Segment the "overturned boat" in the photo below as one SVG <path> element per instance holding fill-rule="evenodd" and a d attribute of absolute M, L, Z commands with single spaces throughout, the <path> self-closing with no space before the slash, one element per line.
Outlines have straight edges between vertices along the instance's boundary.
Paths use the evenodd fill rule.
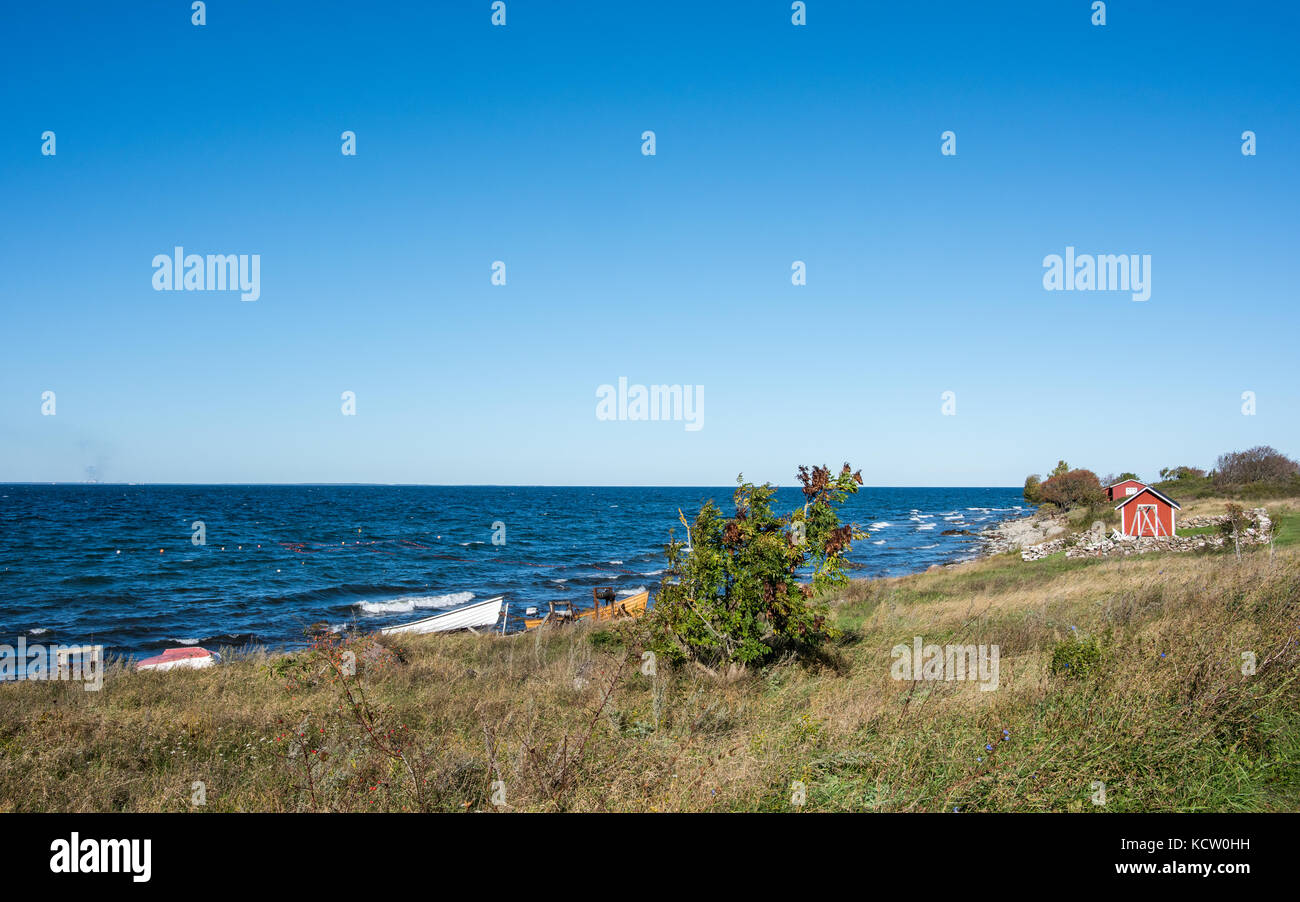
<path fill-rule="evenodd" d="M 504 596 L 496 596 L 420 620 L 381 629 L 380 633 L 384 635 L 407 633 L 417 634 L 468 629 L 472 630 L 491 627 L 497 623 L 504 603 Z"/>
<path fill-rule="evenodd" d="M 166 671 L 174 669 L 201 669 L 213 666 L 221 661 L 220 655 L 197 646 L 167 649 L 159 655 L 143 659 L 136 664 L 136 671 Z"/>

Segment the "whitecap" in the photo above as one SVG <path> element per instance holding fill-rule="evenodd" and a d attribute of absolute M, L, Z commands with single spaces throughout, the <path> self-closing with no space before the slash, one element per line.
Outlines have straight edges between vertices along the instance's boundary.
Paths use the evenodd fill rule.
<path fill-rule="evenodd" d="M 467 602 L 475 597 L 473 592 L 461 591 L 442 595 L 422 596 L 406 596 L 378 602 L 363 601 L 356 603 L 355 607 L 366 613 L 373 614 L 405 613 L 424 608 L 448 608 Z"/>
<path fill-rule="evenodd" d="M 618 590 L 616 594 L 619 596 L 631 596 L 648 591 L 644 585 L 633 589 Z"/>
<path fill-rule="evenodd" d="M 885 521 L 881 521 L 870 524 L 867 530 L 878 529 L 882 529 L 894 525 Z"/>

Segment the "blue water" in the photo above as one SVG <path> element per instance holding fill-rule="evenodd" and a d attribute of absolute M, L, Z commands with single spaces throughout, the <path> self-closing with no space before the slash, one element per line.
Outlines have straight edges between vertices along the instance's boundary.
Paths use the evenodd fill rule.
<path fill-rule="evenodd" d="M 548 599 L 569 598 L 583 607 L 591 602 L 591 586 L 610 585 L 625 593 L 657 586 L 664 563 L 663 549 L 680 507 L 689 517 L 710 497 L 730 514 L 732 488 L 427 487 L 415 486 L 161 486 L 0 484 L 0 642 L 12 644 L 20 634 L 45 643 L 100 643 L 117 652 L 142 655 L 180 644 L 300 646 L 312 624 L 373 628 L 414 620 L 473 599 L 505 594 L 513 624 L 532 606 L 545 610 Z M 844 516 L 873 533 L 849 554 L 856 576 L 897 575 L 977 554 L 970 536 L 941 536 L 943 529 L 977 529 L 1027 512 L 1019 488 L 864 488 L 846 504 Z M 777 511 L 791 510 L 804 500 L 797 488 L 780 490 Z M 505 523 L 505 545 L 492 544 L 494 521 Z M 193 544 L 193 522 L 206 526 L 206 545 Z"/>

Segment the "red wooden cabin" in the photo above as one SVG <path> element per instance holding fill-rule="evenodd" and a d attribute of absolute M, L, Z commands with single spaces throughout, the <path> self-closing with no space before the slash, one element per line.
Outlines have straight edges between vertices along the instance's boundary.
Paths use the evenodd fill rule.
<path fill-rule="evenodd" d="M 1160 492 L 1148 486 L 1142 486 L 1138 491 L 1125 498 L 1115 509 L 1121 513 L 1121 524 L 1120 531 L 1123 535 L 1144 537 L 1161 536 L 1173 537 L 1176 533 L 1176 511 L 1181 509 L 1177 502 Z"/>
<path fill-rule="evenodd" d="M 1106 488 L 1106 490 L 1108 500 L 1122 500 L 1136 493 L 1146 485 L 1134 479 L 1128 479 L 1116 483 Z"/>

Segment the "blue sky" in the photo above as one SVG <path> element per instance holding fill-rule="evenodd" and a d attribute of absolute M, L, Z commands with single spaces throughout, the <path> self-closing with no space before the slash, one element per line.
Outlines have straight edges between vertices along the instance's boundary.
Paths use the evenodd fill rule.
<path fill-rule="evenodd" d="M 190 25 L 189 3 L 6 4 L 0 15 L 0 335 L 0 480 L 127 482 L 374 482 L 580 484 L 728 484 L 737 474 L 789 484 L 798 463 L 851 461 L 875 485 L 1010 485 L 1062 458 L 1100 472 L 1209 464 L 1222 451 L 1263 443 L 1300 454 L 1296 281 L 1300 10 L 1285 4 L 1110 2 L 1105 27 L 1091 26 L 1089 1 L 912 4 L 809 2 L 807 26 L 791 26 L 789 2 L 609 3 L 508 1 L 508 25 L 491 27 L 488 1 L 373 5 L 212 1 L 203 28 Z M 244 304 L 234 292 L 154 292 L 152 258 L 179 245 L 199 254 L 261 254 L 261 299 Z M 1122 292 L 1045 292 L 1042 259 L 1070 245 L 1082 253 L 1151 254 L 1152 298 L 1139 304 Z M 623 376 L 633 383 L 704 385 L 703 427 L 596 419 L 596 388 Z M 790 285 L 791 261 L 807 262 L 808 285 Z M 492 261 L 507 263 L 507 286 L 489 284 Z M 942 131 L 957 133 L 957 156 L 940 155 Z M 41 392 L 56 391 L 57 415 L 41 416 Z M 1240 134 L 1256 131 L 1258 155 L 1242 156 Z M 340 154 L 342 131 L 357 133 L 357 156 Z M 57 156 L 40 155 L 44 130 L 56 131 Z M 357 416 L 341 415 L 341 392 L 356 392 Z M 656 131 L 657 155 L 641 155 L 644 130 Z M 1256 392 L 1257 414 L 1242 416 L 1242 391 Z M 956 416 L 941 414 L 942 392 L 956 393 Z"/>

